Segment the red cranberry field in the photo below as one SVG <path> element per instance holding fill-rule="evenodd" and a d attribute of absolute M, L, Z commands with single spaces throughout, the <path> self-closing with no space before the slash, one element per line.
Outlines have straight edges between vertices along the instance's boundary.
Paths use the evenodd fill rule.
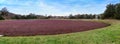
<path fill-rule="evenodd" d="M 4 21 L 0 21 L 0 35 L 9 36 L 25 36 L 40 35 L 47 35 L 62 34 L 67 33 L 78 32 L 90 30 L 98 28 L 103 28 L 101 27 L 109 26 L 107 24 L 99 22 L 85 21 L 78 21 L 64 20 L 8 20 Z"/>

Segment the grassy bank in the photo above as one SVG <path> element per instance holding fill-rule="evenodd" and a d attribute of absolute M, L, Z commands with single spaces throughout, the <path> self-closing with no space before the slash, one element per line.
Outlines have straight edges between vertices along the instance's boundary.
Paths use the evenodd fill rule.
<path fill-rule="evenodd" d="M 23 37 L 0 37 L 0 44 L 120 44 L 120 22 L 119 24 L 120 21 L 114 20 L 101 20 L 98 22 L 102 22 L 109 23 L 112 25 L 107 27 L 94 30 L 87 31 L 74 33 L 65 34 L 55 35 L 51 35 L 41 36 L 43 35 L 39 36 L 35 36 Z"/>

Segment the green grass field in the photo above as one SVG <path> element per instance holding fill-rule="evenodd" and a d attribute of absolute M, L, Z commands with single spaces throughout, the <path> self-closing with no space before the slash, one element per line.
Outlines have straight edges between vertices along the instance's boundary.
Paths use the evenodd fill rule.
<path fill-rule="evenodd" d="M 55 35 L 49 35 L 41 36 L 43 35 L 37 36 L 30 36 L 26 37 L 28 36 L 20 37 L 21 36 L 17 37 L 0 37 L 0 44 L 120 44 L 120 21 L 114 20 L 99 20 L 99 22 L 111 23 L 110 24 L 112 25 L 110 26 L 94 30 L 87 31 L 74 33 L 65 34 Z"/>

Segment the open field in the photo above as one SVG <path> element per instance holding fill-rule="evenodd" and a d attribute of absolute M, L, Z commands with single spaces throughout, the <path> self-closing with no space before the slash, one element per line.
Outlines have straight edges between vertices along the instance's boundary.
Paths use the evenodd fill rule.
<path fill-rule="evenodd" d="M 95 20 L 98 22 L 103 22 L 111 24 L 111 26 L 106 27 L 94 30 L 80 32 L 74 33 L 63 34 L 55 35 L 50 35 L 42 36 L 44 35 L 36 36 L 26 36 L 12 37 L 0 37 L 0 44 L 120 44 L 120 21 L 116 20 Z M 93 19 L 92 21 L 94 21 Z"/>
<path fill-rule="evenodd" d="M 89 30 L 103 27 L 108 26 L 108 24 L 103 23 L 99 22 L 85 21 L 80 21 L 82 20 L 78 21 L 64 20 L 6 20 L 8 21 L 4 21 L 0 22 L 0 34 L 6 36 L 23 36 L 38 35 L 47 35 L 60 34 L 67 33 L 78 32 L 85 31 Z"/>

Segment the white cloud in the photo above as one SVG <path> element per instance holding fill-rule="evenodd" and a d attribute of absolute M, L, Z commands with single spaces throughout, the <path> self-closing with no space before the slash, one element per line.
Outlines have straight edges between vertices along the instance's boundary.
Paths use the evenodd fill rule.
<path fill-rule="evenodd" d="M 59 2 L 58 0 L 58 2 L 51 0 L 52 1 L 48 3 L 48 1 L 46 0 L 0 0 L 0 4 L 3 3 L 1 4 L 5 4 L 7 5 L 0 6 L 0 8 L 4 6 L 8 7 L 8 9 L 12 12 L 20 14 L 26 14 L 31 13 L 42 14 L 57 15 L 61 16 L 62 15 L 68 15 L 72 13 L 72 14 L 76 14 L 81 13 L 81 14 L 86 13 L 90 14 L 90 13 L 94 14 L 95 13 L 96 14 L 101 13 L 105 10 L 105 6 L 109 3 L 116 3 L 113 1 L 119 1 L 117 0 L 105 0 L 101 3 L 95 2 L 95 0 L 63 0 L 65 1 L 61 0 L 62 1 L 64 2 Z M 7 6 L 8 5 L 10 6 Z"/>

